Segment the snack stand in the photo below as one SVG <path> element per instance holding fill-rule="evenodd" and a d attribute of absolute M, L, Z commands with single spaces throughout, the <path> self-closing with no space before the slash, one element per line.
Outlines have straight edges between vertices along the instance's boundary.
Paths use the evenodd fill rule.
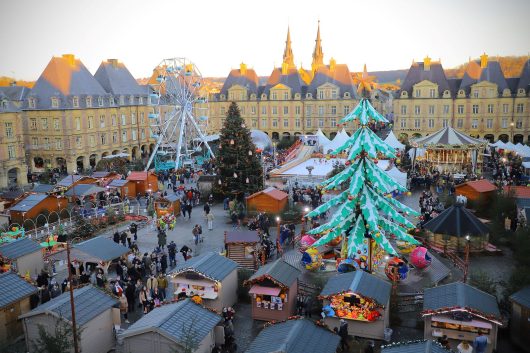
<path fill-rule="evenodd" d="M 249 292 L 251 296 L 252 308 L 252 318 L 256 320 L 271 321 L 279 321 L 286 320 L 295 313 L 296 307 L 296 298 L 298 294 L 298 277 L 301 273 L 301 271 L 279 258 L 274 262 L 266 265 L 259 268 L 257 272 L 246 281 L 243 284 L 250 287 Z"/>
<path fill-rule="evenodd" d="M 384 339 L 385 330 L 389 324 L 389 304 L 391 288 L 391 284 L 375 276 L 363 271 L 357 270 L 358 271 L 336 275 L 329 280 L 320 294 L 319 299 L 323 300 L 323 309 L 324 323 L 330 327 L 338 327 L 340 324 L 339 320 L 342 319 L 348 320 L 348 331 L 350 335 L 367 338 L 376 339 Z"/>
<path fill-rule="evenodd" d="M 226 256 L 237 263 L 239 267 L 246 268 L 252 270 L 256 270 L 258 265 L 258 256 L 257 251 L 260 240 L 257 231 L 227 231 L 225 234 L 225 244 Z"/>

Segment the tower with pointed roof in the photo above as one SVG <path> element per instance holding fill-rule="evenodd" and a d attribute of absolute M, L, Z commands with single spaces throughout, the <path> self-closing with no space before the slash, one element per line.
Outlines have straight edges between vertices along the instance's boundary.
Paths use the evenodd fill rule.
<path fill-rule="evenodd" d="M 317 37 L 316 38 L 315 42 L 315 46 L 312 57 L 312 62 L 311 67 L 313 74 L 315 73 L 318 68 L 324 65 L 324 54 L 322 48 L 320 30 L 320 21 L 318 21 Z"/>
<path fill-rule="evenodd" d="M 285 47 L 283 55 L 283 62 L 282 67 L 285 66 L 289 69 L 296 68 L 296 66 L 294 62 L 294 57 L 291 45 L 290 30 L 288 26 L 287 36 L 285 44 Z"/>

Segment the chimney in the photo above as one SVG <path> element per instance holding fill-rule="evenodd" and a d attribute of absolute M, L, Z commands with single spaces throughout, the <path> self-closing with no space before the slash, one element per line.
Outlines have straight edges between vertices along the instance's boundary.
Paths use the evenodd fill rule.
<path fill-rule="evenodd" d="M 71 54 L 64 54 L 63 53 L 62 58 L 67 61 L 67 63 L 71 66 L 75 66 L 75 55 Z"/>
<path fill-rule="evenodd" d="M 426 71 L 430 71 L 431 62 L 431 58 L 428 56 L 427 55 L 424 59 L 424 70 Z"/>
<path fill-rule="evenodd" d="M 107 62 L 111 65 L 113 66 L 111 67 L 117 68 L 118 66 L 118 59 L 107 59 Z"/>
<path fill-rule="evenodd" d="M 486 53 L 482 53 L 484 54 L 480 56 L 480 67 L 482 68 L 486 68 L 488 65 L 488 55 Z"/>
<path fill-rule="evenodd" d="M 247 66 L 246 64 L 242 62 L 240 65 L 240 74 L 242 75 L 246 75 L 247 70 Z"/>

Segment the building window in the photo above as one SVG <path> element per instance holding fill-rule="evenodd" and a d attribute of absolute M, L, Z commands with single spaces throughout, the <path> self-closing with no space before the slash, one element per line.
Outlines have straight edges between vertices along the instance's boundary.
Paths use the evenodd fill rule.
<path fill-rule="evenodd" d="M 324 99 L 324 92 L 325 91 L 321 90 L 319 92 L 319 99 Z"/>
<path fill-rule="evenodd" d="M 123 126 L 127 124 L 126 117 L 125 113 L 124 115 L 123 113 L 121 116 L 121 125 Z"/>
<path fill-rule="evenodd" d="M 56 130 L 60 130 L 60 126 L 59 119 L 54 119 L 54 129 Z"/>
<path fill-rule="evenodd" d="M 283 126 L 284 128 L 288 128 L 289 126 L 289 120 L 284 118 L 283 121 Z"/>
<path fill-rule="evenodd" d="M 142 126 L 145 122 L 145 117 L 144 112 L 141 112 L 140 115 L 140 124 L 142 124 Z"/>
<path fill-rule="evenodd" d="M 111 116 L 111 122 L 112 126 L 116 126 L 117 122 L 116 115 L 114 114 L 112 115 Z"/>
<path fill-rule="evenodd" d="M 333 105 L 332 107 L 331 105 L 331 115 L 336 115 L 337 113 L 337 107 Z"/>
<path fill-rule="evenodd" d="M 443 119 L 442 122 L 442 127 L 444 128 L 448 127 L 448 119 Z"/>
<path fill-rule="evenodd" d="M 415 108 L 415 115 L 420 115 L 421 111 L 420 106 L 416 105 Z"/>
<path fill-rule="evenodd" d="M 300 115 L 301 113 L 301 108 L 300 106 L 296 106 L 295 109 L 295 113 L 296 115 Z"/>
<path fill-rule="evenodd" d="M 272 122 L 272 126 L 273 128 L 277 128 L 278 126 L 278 121 L 277 119 L 273 119 Z"/>
<path fill-rule="evenodd" d="M 267 107 L 266 106 L 262 106 L 262 110 L 261 114 L 264 115 L 268 114 L 267 113 Z"/>
<path fill-rule="evenodd" d="M 129 105 L 134 105 L 134 96 L 131 95 L 129 98 Z"/>
<path fill-rule="evenodd" d="M 285 115 L 289 114 L 289 107 L 285 106 L 283 108 L 283 114 Z"/>
<path fill-rule="evenodd" d="M 112 139 L 112 143 L 115 144 L 117 143 L 118 135 L 118 133 L 117 132 L 113 132 Z"/>
<path fill-rule="evenodd" d="M 145 129 L 141 129 L 141 139 L 144 140 L 145 138 Z"/>
<path fill-rule="evenodd" d="M 277 100 L 277 92 L 273 91 L 271 93 L 271 100 Z"/>
<path fill-rule="evenodd" d="M 124 96 L 120 96 L 119 99 L 119 101 L 120 105 L 124 105 L 125 103 L 125 98 Z"/>
<path fill-rule="evenodd" d="M 31 142 L 32 148 L 35 149 L 38 147 L 38 138 L 36 137 L 32 137 Z"/>
<path fill-rule="evenodd" d="M 59 103 L 58 98 L 53 97 L 51 100 L 52 106 L 52 108 L 57 108 L 59 107 Z"/>
<path fill-rule="evenodd" d="M 349 110 L 349 105 L 345 105 L 344 108 L 343 112 L 345 116 L 346 115 L 349 114 L 350 108 Z"/>
<path fill-rule="evenodd" d="M 60 138 L 56 138 L 55 141 L 55 146 L 56 150 L 62 150 L 62 139 Z"/>
<path fill-rule="evenodd" d="M 101 108 L 103 105 L 103 98 L 102 97 L 98 97 L 98 104 Z"/>
<path fill-rule="evenodd" d="M 79 99 L 76 95 L 74 98 L 73 96 L 73 106 L 74 108 L 78 108 L 79 106 Z"/>
<path fill-rule="evenodd" d="M 433 105 L 429 105 L 428 111 L 429 113 L 429 115 L 434 115 L 435 113 L 435 106 Z"/>
<path fill-rule="evenodd" d="M 311 117 L 312 115 L 312 106 L 306 106 L 306 116 Z"/>
<path fill-rule="evenodd" d="M 416 89 L 415 92 L 415 97 L 417 98 L 421 97 L 421 91 L 420 89 Z"/>
<path fill-rule="evenodd" d="M 478 119 L 472 119 L 471 128 L 473 129 L 477 129 L 478 127 Z"/>
<path fill-rule="evenodd" d="M 331 91 L 332 95 L 332 99 L 337 99 L 337 90 L 333 90 Z"/>
<path fill-rule="evenodd" d="M 115 100 L 113 96 L 112 95 L 109 99 L 109 104 L 110 106 L 114 106 L 115 104 Z"/>
<path fill-rule="evenodd" d="M 252 119 L 252 127 L 254 128 L 258 128 L 258 120 L 256 119 Z"/>
<path fill-rule="evenodd" d="M 131 113 L 131 122 L 134 126 L 135 125 L 137 124 L 137 120 L 136 115 L 135 113 Z"/>
<path fill-rule="evenodd" d="M 272 109 L 272 115 L 277 115 L 278 111 L 277 110 L 277 106 L 273 106 Z"/>
<path fill-rule="evenodd" d="M 501 127 L 503 128 L 507 128 L 508 126 L 508 119 L 506 118 L 502 118 L 501 123 Z"/>
<path fill-rule="evenodd" d="M 15 145 L 8 145 L 8 158 L 11 159 L 16 159 L 16 152 Z"/>
<path fill-rule="evenodd" d="M 323 128 L 324 126 L 324 119 L 319 119 L 319 120 L 318 124 L 319 128 Z"/>
<path fill-rule="evenodd" d="M 421 126 L 421 119 L 414 119 L 414 128 L 419 129 Z"/>
<path fill-rule="evenodd" d="M 131 132 L 131 137 L 133 141 L 136 141 L 137 139 L 137 131 L 133 129 Z"/>
<path fill-rule="evenodd" d="M 336 119 L 334 118 L 332 118 L 331 121 L 331 127 L 336 127 L 337 125 Z"/>
<path fill-rule="evenodd" d="M 459 118 L 461 119 L 457 119 L 457 128 L 462 129 L 463 127 L 463 119 Z"/>
<path fill-rule="evenodd" d="M 75 128 L 77 131 L 81 130 L 81 122 L 79 117 L 75 117 L 77 118 L 74 118 Z"/>
<path fill-rule="evenodd" d="M 46 118 L 42 118 L 41 121 L 41 125 L 43 130 L 47 130 L 48 128 L 48 119 Z"/>
<path fill-rule="evenodd" d="M 122 142 L 127 142 L 127 130 L 122 130 Z"/>
<path fill-rule="evenodd" d="M 289 98 L 289 94 L 286 90 L 283 95 L 283 99 L 286 100 L 290 99 Z"/>
<path fill-rule="evenodd" d="M 406 115 L 407 113 L 407 107 L 406 105 L 402 105 L 401 108 L 401 113 L 402 115 Z"/>
<path fill-rule="evenodd" d="M 100 128 L 105 128 L 105 115 L 100 115 Z"/>
<path fill-rule="evenodd" d="M 479 91 L 478 90 L 474 90 L 473 93 L 473 98 L 478 98 L 479 96 Z"/>
<path fill-rule="evenodd" d="M 306 121 L 306 126 L 307 128 L 311 128 L 312 127 L 312 123 L 311 118 L 307 118 Z"/>
<path fill-rule="evenodd" d="M 430 98 L 435 98 L 436 95 L 435 90 L 436 89 L 430 89 Z"/>
<path fill-rule="evenodd" d="M 92 107 L 92 97 L 86 97 L 86 107 L 88 108 Z"/>
<path fill-rule="evenodd" d="M 44 140 L 44 148 L 45 150 L 49 150 L 50 148 L 50 142 L 48 137 L 45 137 Z"/>
<path fill-rule="evenodd" d="M 6 122 L 5 125 L 5 134 L 7 138 L 12 138 L 13 136 L 13 123 L 11 122 Z"/>
<path fill-rule="evenodd" d="M 509 112 L 509 105 L 507 104 L 503 104 L 503 113 L 505 114 Z"/>
<path fill-rule="evenodd" d="M 494 105 L 492 104 L 488 104 L 487 108 L 487 112 L 490 114 L 494 113 Z"/>
<path fill-rule="evenodd" d="M 319 116 L 323 116 L 324 114 L 324 106 L 320 105 L 318 108 L 318 112 Z"/>
<path fill-rule="evenodd" d="M 405 118 L 401 118 L 400 121 L 400 127 L 402 128 L 406 128 L 407 126 L 406 120 Z"/>
<path fill-rule="evenodd" d="M 457 113 L 460 114 L 464 114 L 464 105 L 458 105 L 457 109 Z"/>
<path fill-rule="evenodd" d="M 96 145 L 95 141 L 95 137 L 94 135 L 90 135 L 89 140 L 90 146 L 92 147 Z"/>
<path fill-rule="evenodd" d="M 493 127 L 493 119 L 487 119 L 486 122 L 486 128 L 488 129 L 492 129 Z"/>
<path fill-rule="evenodd" d="M 106 138 L 106 134 L 101 134 L 100 137 L 101 145 L 106 145 L 107 142 Z"/>
<path fill-rule="evenodd" d="M 474 114 L 478 114 L 479 112 L 479 105 L 475 104 L 473 105 L 472 106 L 472 113 Z"/>
<path fill-rule="evenodd" d="M 35 108 L 36 104 L 35 103 L 35 99 L 32 98 L 28 100 L 28 104 L 29 108 Z"/>
<path fill-rule="evenodd" d="M 523 127 L 523 121 L 521 120 L 517 120 L 515 126 L 518 129 L 522 129 Z"/>
<path fill-rule="evenodd" d="M 93 116 L 89 116 L 88 119 L 88 129 L 92 129 L 94 126 L 94 121 Z"/>
<path fill-rule="evenodd" d="M 448 105 L 444 105 L 443 108 L 443 114 L 445 115 L 449 114 L 449 110 L 450 106 Z"/>
<path fill-rule="evenodd" d="M 266 128 L 267 126 L 267 119 L 261 119 L 261 126 L 262 128 Z"/>
<path fill-rule="evenodd" d="M 433 127 L 434 129 L 434 119 L 428 119 L 428 127 L 432 129 Z"/>
<path fill-rule="evenodd" d="M 138 103 L 139 105 L 143 105 L 143 97 L 140 96 L 138 99 Z"/>
<path fill-rule="evenodd" d="M 37 119 L 35 118 L 30 118 L 30 127 L 32 130 L 36 130 L 37 128 Z"/>
<path fill-rule="evenodd" d="M 523 113 L 524 111 L 524 104 L 522 103 L 518 103 L 516 106 L 516 113 Z"/>
<path fill-rule="evenodd" d="M 76 144 L 77 148 L 81 148 L 82 146 L 82 136 L 76 136 L 75 139 L 76 140 Z"/>
<path fill-rule="evenodd" d="M 256 108 L 257 107 L 253 106 L 251 108 L 251 114 L 254 115 L 256 114 Z"/>
<path fill-rule="evenodd" d="M 296 128 L 300 128 L 301 126 L 301 120 L 299 119 L 295 119 L 295 126 Z"/>

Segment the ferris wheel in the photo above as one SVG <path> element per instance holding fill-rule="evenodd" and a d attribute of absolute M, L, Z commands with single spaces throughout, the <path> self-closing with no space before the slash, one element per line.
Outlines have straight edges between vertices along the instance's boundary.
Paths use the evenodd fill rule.
<path fill-rule="evenodd" d="M 208 122 L 208 107 L 207 92 L 203 84 L 203 79 L 196 65 L 188 59 L 184 58 L 163 59 L 155 69 L 149 83 L 152 90 L 149 96 L 149 105 L 153 107 L 152 112 L 148 115 L 150 123 L 151 135 L 156 141 L 145 169 L 147 172 L 154 162 L 155 171 L 167 170 L 193 164 L 194 157 L 204 151 L 215 157 L 204 135 Z"/>

